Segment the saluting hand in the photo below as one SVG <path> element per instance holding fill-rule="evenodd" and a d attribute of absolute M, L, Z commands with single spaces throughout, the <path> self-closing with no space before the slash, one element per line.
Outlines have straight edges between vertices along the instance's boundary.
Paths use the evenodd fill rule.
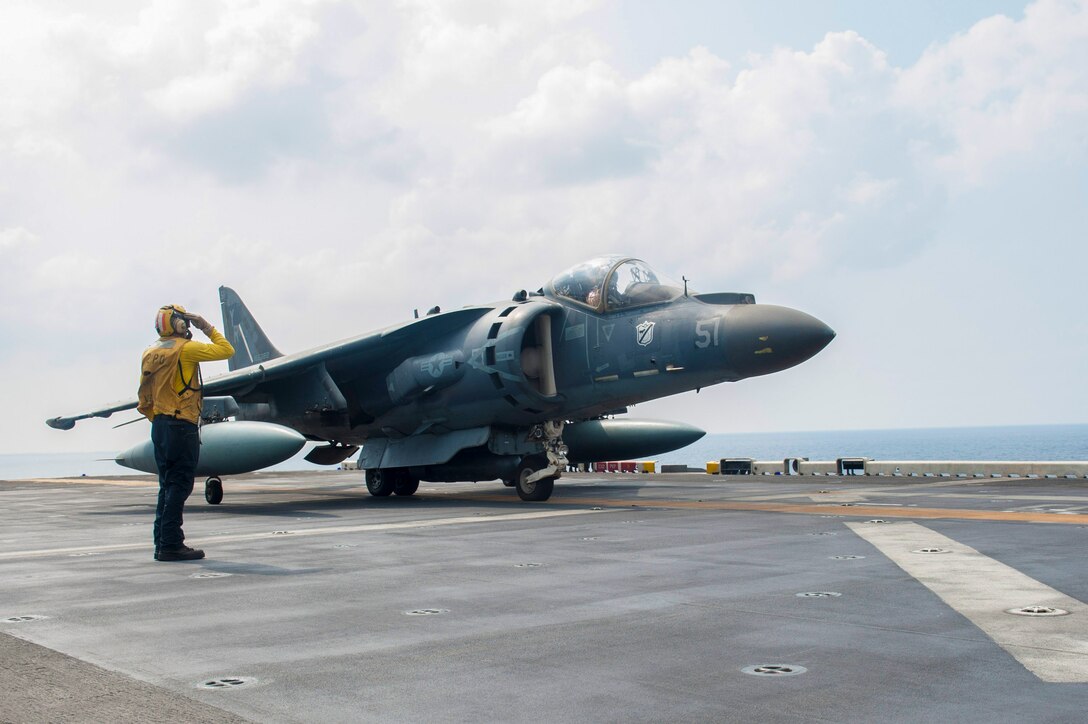
<path fill-rule="evenodd" d="M 208 335 L 213 328 L 211 324 L 201 316 L 197 314 L 190 314 L 189 317 L 192 324 L 198 329 L 206 335 Z"/>

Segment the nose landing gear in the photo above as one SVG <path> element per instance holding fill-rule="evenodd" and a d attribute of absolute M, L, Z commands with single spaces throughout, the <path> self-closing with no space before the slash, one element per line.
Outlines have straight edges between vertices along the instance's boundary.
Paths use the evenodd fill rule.
<path fill-rule="evenodd" d="M 514 477 L 510 484 L 515 487 L 519 497 L 524 501 L 536 502 L 547 500 L 552 494 L 556 477 L 554 467 L 549 465 L 547 458 L 543 456 L 531 456 L 524 459 L 518 466 Z"/>
<path fill-rule="evenodd" d="M 548 500 L 553 491 L 555 481 L 568 464 L 567 456 L 568 448 L 562 441 L 563 421 L 550 421 L 531 428 L 529 438 L 538 440 L 543 444 L 544 454 L 524 457 L 517 468 L 513 480 L 506 484 L 514 486 L 521 500 L 535 502 Z"/>

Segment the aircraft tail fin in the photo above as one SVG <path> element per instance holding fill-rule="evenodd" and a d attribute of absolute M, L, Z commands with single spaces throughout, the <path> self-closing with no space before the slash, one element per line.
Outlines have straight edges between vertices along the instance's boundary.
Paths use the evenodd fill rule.
<path fill-rule="evenodd" d="M 235 349 L 235 355 L 228 361 L 228 366 L 231 371 L 283 356 L 281 352 L 273 345 L 236 292 L 229 287 L 221 286 L 219 290 L 224 327 L 224 335 Z"/>

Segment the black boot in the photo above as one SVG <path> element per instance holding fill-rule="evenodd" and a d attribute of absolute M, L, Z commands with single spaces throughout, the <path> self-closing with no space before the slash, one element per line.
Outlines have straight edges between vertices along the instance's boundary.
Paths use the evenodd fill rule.
<path fill-rule="evenodd" d="M 205 555 L 203 550 L 191 548 L 183 544 L 179 546 L 168 548 L 162 548 L 156 551 L 155 560 L 162 561 L 183 561 L 204 559 Z"/>

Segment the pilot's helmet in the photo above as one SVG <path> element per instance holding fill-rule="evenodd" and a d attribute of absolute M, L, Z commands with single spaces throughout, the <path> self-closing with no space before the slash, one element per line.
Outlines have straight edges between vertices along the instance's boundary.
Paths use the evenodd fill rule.
<path fill-rule="evenodd" d="M 185 308 L 179 304 L 161 306 L 156 314 L 155 325 L 156 332 L 161 336 L 170 336 L 178 332 L 174 327 L 174 313 L 176 312 L 183 316 L 186 312 Z M 187 328 L 189 322 L 185 319 Z"/>

